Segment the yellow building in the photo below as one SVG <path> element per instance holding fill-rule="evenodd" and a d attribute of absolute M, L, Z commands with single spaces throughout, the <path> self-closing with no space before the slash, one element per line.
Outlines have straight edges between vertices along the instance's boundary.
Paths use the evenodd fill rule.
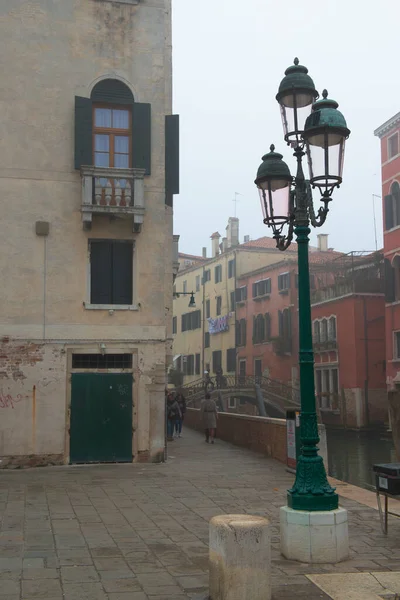
<path fill-rule="evenodd" d="M 217 232 L 212 235 L 212 257 L 207 260 L 204 249 L 202 257 L 180 254 L 180 270 L 175 280 L 173 310 L 173 336 L 174 368 L 184 374 L 184 383 L 188 383 L 202 378 L 206 370 L 213 376 L 218 367 L 222 367 L 224 375 L 233 375 L 236 370 L 236 347 L 235 342 L 236 302 L 246 299 L 242 296 L 247 290 L 236 287 L 236 280 L 242 275 L 258 268 L 282 261 L 285 256 L 277 249 L 275 240 L 265 237 L 239 244 L 239 220 L 231 216 L 226 229 L 227 235 L 220 241 L 221 235 Z M 191 291 L 194 294 L 195 306 L 189 307 Z M 192 259 L 191 264 L 185 263 L 185 256 Z M 287 258 L 293 257 L 293 253 L 289 251 Z"/>

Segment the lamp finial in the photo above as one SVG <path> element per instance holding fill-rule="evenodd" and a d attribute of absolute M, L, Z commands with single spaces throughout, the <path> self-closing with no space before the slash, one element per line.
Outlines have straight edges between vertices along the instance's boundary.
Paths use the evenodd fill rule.
<path fill-rule="evenodd" d="M 325 88 L 322 93 L 323 98 L 326 99 L 328 96 L 328 92 Z"/>
<path fill-rule="evenodd" d="M 299 64 L 299 60 L 296 56 L 294 59 L 294 64 L 297 66 Z"/>
<path fill-rule="evenodd" d="M 271 144 L 270 149 L 271 152 L 274 152 L 275 148 L 274 144 Z"/>

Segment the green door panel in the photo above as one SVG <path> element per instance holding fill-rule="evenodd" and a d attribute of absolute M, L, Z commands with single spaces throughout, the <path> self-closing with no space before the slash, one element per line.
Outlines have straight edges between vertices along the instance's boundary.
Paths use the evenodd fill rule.
<path fill-rule="evenodd" d="M 89 373 L 73 373 L 72 378 L 70 436 L 70 463 L 108 462 L 132 462 L 132 374 L 119 373 L 111 374 Z"/>

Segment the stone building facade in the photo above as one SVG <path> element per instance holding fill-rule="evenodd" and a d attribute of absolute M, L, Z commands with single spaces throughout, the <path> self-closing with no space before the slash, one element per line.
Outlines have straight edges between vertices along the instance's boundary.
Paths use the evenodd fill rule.
<path fill-rule="evenodd" d="M 172 294 L 174 265 L 172 219 L 173 194 L 178 193 L 178 117 L 172 114 L 171 0 L 2 0 L 0 7 L 0 34 L 3 51 L 0 56 L 3 84 L 0 91 L 0 177 L 4 210 L 0 224 L 1 237 L 0 262 L 0 454 L 4 465 L 11 461 L 72 463 L 163 460 L 165 441 L 164 395 L 166 367 L 172 360 Z"/>

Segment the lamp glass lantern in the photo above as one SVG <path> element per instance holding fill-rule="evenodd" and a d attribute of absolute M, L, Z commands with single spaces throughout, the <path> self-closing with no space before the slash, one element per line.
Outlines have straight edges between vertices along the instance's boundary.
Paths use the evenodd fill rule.
<path fill-rule="evenodd" d="M 307 117 L 310 115 L 313 104 L 318 97 L 318 93 L 315 88 L 314 82 L 308 74 L 308 70 L 305 66 L 299 65 L 299 60 L 295 57 L 294 64 L 285 70 L 285 76 L 281 82 L 276 98 L 280 105 L 282 121 L 285 139 L 289 145 L 296 146 L 302 143 L 302 135 Z"/>
<path fill-rule="evenodd" d="M 274 237 L 280 237 L 284 225 L 287 224 L 291 217 L 293 209 L 291 202 L 291 189 L 292 177 L 288 166 L 282 159 L 282 155 L 274 151 L 275 147 L 271 145 L 269 153 L 263 156 L 262 161 L 263 161 L 258 170 L 255 182 L 259 191 L 264 223 L 273 229 Z"/>
<path fill-rule="evenodd" d="M 328 92 L 324 90 L 323 99 L 315 103 L 311 113 L 306 121 L 303 136 L 305 143 L 310 175 L 310 181 L 313 187 L 317 187 L 323 196 L 330 196 L 334 188 L 340 186 L 342 179 L 345 145 L 345 141 L 351 133 L 341 112 L 337 110 L 339 104 L 333 100 L 328 99 Z"/>

